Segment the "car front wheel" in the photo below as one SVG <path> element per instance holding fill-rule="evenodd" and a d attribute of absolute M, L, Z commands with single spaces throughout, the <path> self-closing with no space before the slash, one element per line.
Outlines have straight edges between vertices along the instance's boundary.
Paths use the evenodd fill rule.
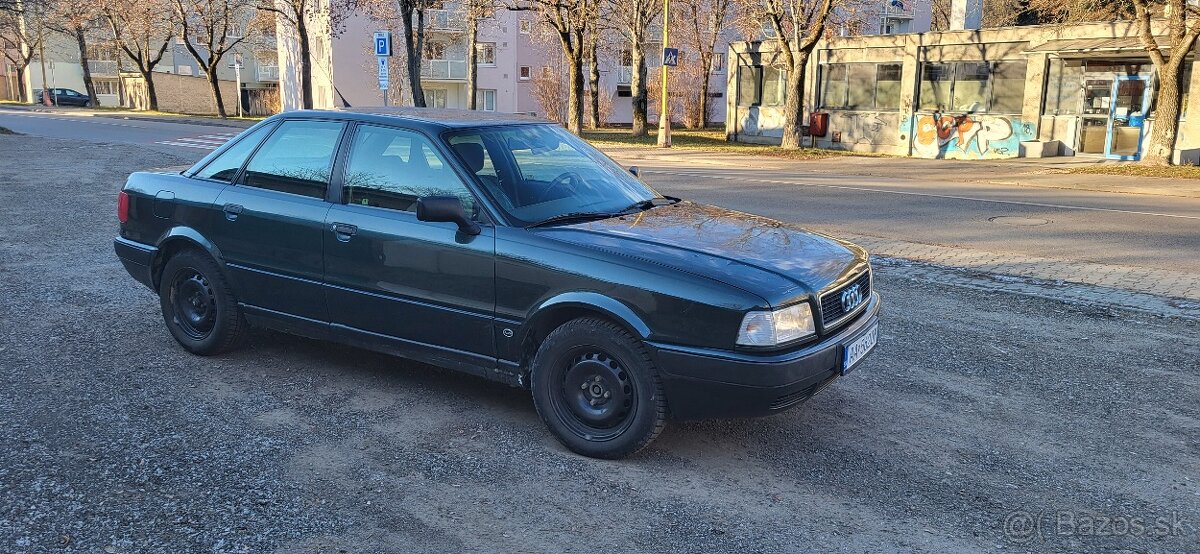
<path fill-rule="evenodd" d="M 656 367 L 642 342 L 622 327 L 604 319 L 587 317 L 569 321 L 551 332 L 539 348 L 532 363 L 531 388 L 536 409 L 547 426 L 564 445 L 581 455 L 615 460 L 635 453 L 649 444 L 664 428 L 667 411 L 666 401 Z"/>
<path fill-rule="evenodd" d="M 186 250 L 170 258 L 163 270 L 160 282 L 160 302 L 165 322 L 172 336 L 187 350 L 197 355 L 212 355 L 224 352 L 237 346 L 245 334 L 247 325 L 236 302 L 231 286 L 213 259 L 205 254 L 192 250 Z"/>

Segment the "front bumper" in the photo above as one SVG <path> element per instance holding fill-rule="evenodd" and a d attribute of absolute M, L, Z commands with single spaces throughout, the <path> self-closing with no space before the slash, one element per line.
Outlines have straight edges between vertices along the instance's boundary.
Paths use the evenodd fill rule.
<path fill-rule="evenodd" d="M 153 261 L 157 253 L 158 249 L 154 247 L 120 237 L 115 237 L 114 242 L 114 247 L 116 254 L 130 275 L 139 282 L 154 290 L 152 267 Z"/>
<path fill-rule="evenodd" d="M 878 324 L 880 305 L 880 295 L 872 293 L 868 305 L 856 319 L 834 335 L 795 351 L 766 355 L 651 343 L 672 415 L 679 419 L 691 419 L 772 415 L 795 406 L 809 398 L 841 375 L 844 347 Z"/>

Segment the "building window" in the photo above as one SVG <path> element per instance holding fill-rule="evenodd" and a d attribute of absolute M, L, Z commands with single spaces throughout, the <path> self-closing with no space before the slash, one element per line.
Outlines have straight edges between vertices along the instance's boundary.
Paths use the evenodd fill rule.
<path fill-rule="evenodd" d="M 479 102 L 479 107 L 484 111 L 496 111 L 496 90 L 492 89 L 479 90 L 479 97 L 476 101 Z"/>
<path fill-rule="evenodd" d="M 977 62 L 927 63 L 923 65 L 919 104 L 920 109 L 930 111 L 949 110 L 959 112 L 1005 113 L 1010 114 L 1020 113 L 1024 100 L 1026 61 L 1005 61 L 1001 62 Z"/>
<path fill-rule="evenodd" d="M 992 80 L 991 102 L 988 108 L 990 112 L 1017 114 L 1023 111 L 1027 64 L 1023 61 L 1017 62 L 998 62 L 993 66 L 991 74 Z"/>
<path fill-rule="evenodd" d="M 922 76 L 920 86 L 920 101 L 919 106 L 921 110 L 936 111 L 945 109 L 949 102 L 952 80 L 952 66 L 948 64 L 925 63 L 922 68 Z"/>
<path fill-rule="evenodd" d="M 481 42 L 476 45 L 476 60 L 479 65 L 494 66 L 496 62 L 496 44 L 493 42 Z"/>
<path fill-rule="evenodd" d="M 847 64 L 830 64 L 825 67 L 825 84 L 822 105 L 822 107 L 829 109 L 843 109 L 847 107 L 848 97 L 848 86 L 847 77 L 849 72 Z"/>
<path fill-rule="evenodd" d="M 426 107 L 433 108 L 446 108 L 447 104 L 447 89 L 425 89 L 424 92 Z"/>
<path fill-rule="evenodd" d="M 117 80 L 113 79 L 93 79 L 93 84 L 97 95 L 119 95 L 119 85 Z"/>
<path fill-rule="evenodd" d="M 761 106 L 783 106 L 786 97 L 785 90 L 787 82 L 787 70 L 785 69 L 767 66 L 763 68 L 762 76 L 761 101 Z"/>
<path fill-rule="evenodd" d="M 872 110 L 898 110 L 900 103 L 900 90 L 901 64 L 850 63 L 825 65 L 823 74 L 824 84 L 821 106 L 827 109 Z"/>
<path fill-rule="evenodd" d="M 723 72 L 725 65 L 725 54 L 721 53 L 713 53 L 711 61 L 711 68 L 713 72 L 718 73 Z"/>
<path fill-rule="evenodd" d="M 430 60 L 442 60 L 446 59 L 446 43 L 437 41 L 427 41 L 424 46 L 424 58 Z"/>
<path fill-rule="evenodd" d="M 531 66 L 519 66 L 519 80 L 531 80 Z"/>
<path fill-rule="evenodd" d="M 746 107 L 755 106 L 761 104 L 761 86 L 763 67 L 759 66 L 745 66 L 739 65 L 737 68 L 738 88 L 737 92 L 738 96 L 737 101 L 739 106 Z"/>
<path fill-rule="evenodd" d="M 530 20 L 522 19 L 519 22 L 519 32 L 522 34 L 530 34 L 532 31 L 532 23 Z"/>

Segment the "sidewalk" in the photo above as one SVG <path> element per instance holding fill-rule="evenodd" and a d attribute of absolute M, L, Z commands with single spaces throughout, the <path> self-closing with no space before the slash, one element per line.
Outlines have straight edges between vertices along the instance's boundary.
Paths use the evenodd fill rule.
<path fill-rule="evenodd" d="M 664 167 L 722 167 L 790 171 L 796 176 L 808 174 L 885 177 L 911 180 L 972 182 L 1031 187 L 1069 189 L 1119 193 L 1200 198 L 1200 179 L 1125 176 L 1119 175 L 1061 173 L 1072 168 L 1114 162 L 1088 157 L 1079 156 L 1030 159 L 964 161 L 895 157 L 871 157 L 846 155 L 814 160 L 799 161 L 773 157 L 741 154 L 723 154 L 709 151 L 602 145 L 603 151 L 630 164 L 660 164 Z"/>
<path fill-rule="evenodd" d="M 0 110 L 20 111 L 79 117 L 93 117 L 117 119 L 150 121 L 194 125 L 225 127 L 246 129 L 260 121 L 256 119 L 242 119 L 232 118 L 224 119 L 214 116 L 193 115 L 185 114 L 150 113 L 127 110 L 113 110 L 85 108 L 47 107 L 38 105 L 0 104 Z"/>

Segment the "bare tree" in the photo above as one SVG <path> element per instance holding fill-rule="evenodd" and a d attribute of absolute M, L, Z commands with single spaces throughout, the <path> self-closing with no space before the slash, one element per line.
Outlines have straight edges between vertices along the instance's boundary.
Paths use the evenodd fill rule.
<path fill-rule="evenodd" d="M 406 70 L 414 107 L 426 107 L 421 78 L 421 69 L 423 61 L 425 33 L 425 17 L 428 0 L 397 0 L 399 12 L 403 27 L 403 34 L 407 65 Z"/>
<path fill-rule="evenodd" d="M 682 32 L 684 43 L 698 58 L 699 68 L 699 96 L 693 121 L 698 129 L 708 126 L 710 110 L 709 99 L 711 78 L 716 68 L 717 46 L 722 43 L 721 39 L 726 31 L 730 17 L 730 0 L 682 0 Z"/>
<path fill-rule="evenodd" d="M 1181 111 L 1181 68 L 1186 58 L 1192 51 L 1200 32 L 1200 10 L 1187 0 L 1170 0 L 1163 5 L 1154 3 L 1150 0 L 1133 0 L 1138 35 L 1158 74 L 1158 84 L 1156 96 L 1156 123 L 1152 129 L 1149 143 L 1141 161 L 1149 165 L 1171 165 L 1178 132 L 1178 123 Z M 1160 13 L 1167 18 L 1167 45 L 1160 45 L 1152 32 L 1151 19 Z"/>
<path fill-rule="evenodd" d="M 223 57 L 246 39 L 246 33 L 242 32 L 243 24 L 253 16 L 254 7 L 249 0 L 173 0 L 176 21 L 185 47 L 205 73 L 211 89 L 218 115 L 224 119 L 227 115 L 220 88 L 218 71 Z"/>
<path fill-rule="evenodd" d="M 583 126 L 583 104 L 584 88 L 582 67 L 586 51 L 585 38 L 589 30 L 596 25 L 599 13 L 599 0 L 520 0 L 520 4 L 508 6 L 512 10 L 527 10 L 536 12 L 557 36 L 568 63 L 568 98 L 566 126 L 569 131 L 576 134 L 581 133 Z"/>
<path fill-rule="evenodd" d="M 19 93 L 18 97 L 21 102 L 31 103 L 33 99 L 27 95 L 30 81 L 29 67 L 37 52 L 43 47 L 49 31 L 42 23 L 44 8 L 40 0 L 11 0 L 0 12 L 0 52 L 16 70 Z"/>
<path fill-rule="evenodd" d="M 775 43 L 787 71 L 787 82 L 785 96 L 783 134 L 781 146 L 786 149 L 799 149 L 802 141 L 803 100 L 807 62 L 818 41 L 822 36 L 836 0 L 738 0 L 748 19 L 769 28 L 774 36 L 771 40 Z"/>
<path fill-rule="evenodd" d="M 311 110 L 314 106 L 313 91 L 310 26 L 314 17 L 319 15 L 320 10 L 327 9 L 331 12 L 335 11 L 334 6 L 323 6 L 322 0 L 258 0 L 257 9 L 261 12 L 274 14 L 283 24 L 294 32 L 298 43 L 298 63 L 302 108 Z"/>
<path fill-rule="evenodd" d="M 467 28 L 467 81 L 466 85 L 467 91 L 467 108 L 473 110 L 478 109 L 477 100 L 478 86 L 477 82 L 478 66 L 478 34 L 480 21 L 493 17 L 496 7 L 496 0 L 465 0 L 464 10 Z"/>
<path fill-rule="evenodd" d="M 599 25 L 593 25 L 585 38 L 585 45 L 588 61 L 588 104 L 586 112 L 588 120 L 588 129 L 599 129 L 602 124 L 600 104 L 599 69 L 599 58 L 598 53 L 600 45 L 600 39 L 601 30 Z"/>
<path fill-rule="evenodd" d="M 174 24 L 171 15 L 171 7 L 166 0 L 103 0 L 100 5 L 104 17 L 109 24 L 116 45 L 135 65 L 145 84 L 149 110 L 158 110 L 158 101 L 153 76 L 154 69 L 161 61 L 174 35 Z"/>
<path fill-rule="evenodd" d="M 636 137 L 647 136 L 648 91 L 648 68 L 646 58 L 646 46 L 652 24 L 662 15 L 662 2 L 658 0 L 608 0 L 612 24 L 627 44 L 630 56 L 631 78 L 632 135 Z"/>
<path fill-rule="evenodd" d="M 52 30 L 70 37 L 74 40 L 78 49 L 85 91 L 92 106 L 98 105 L 95 87 L 91 72 L 88 48 L 88 37 L 100 23 L 100 11 L 98 5 L 92 2 L 81 2 L 61 1 L 53 4 L 46 23 Z"/>

